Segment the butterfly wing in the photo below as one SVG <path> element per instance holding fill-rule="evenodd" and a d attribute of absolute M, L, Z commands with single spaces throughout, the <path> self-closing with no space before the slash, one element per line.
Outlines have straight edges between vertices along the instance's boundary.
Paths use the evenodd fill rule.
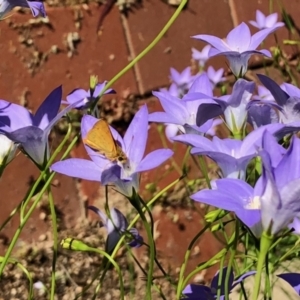
<path fill-rule="evenodd" d="M 108 124 L 104 119 L 99 119 L 101 120 L 97 121 L 90 131 L 88 132 L 86 136 L 83 140 L 84 144 L 97 151 L 101 154 L 103 155 L 110 160 L 114 160 L 117 158 L 118 154 L 118 149 L 115 141 L 113 137 Z"/>

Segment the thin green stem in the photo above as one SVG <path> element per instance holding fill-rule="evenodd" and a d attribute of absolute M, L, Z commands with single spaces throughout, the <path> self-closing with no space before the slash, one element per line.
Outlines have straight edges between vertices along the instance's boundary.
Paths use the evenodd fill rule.
<path fill-rule="evenodd" d="M 45 170 L 42 171 L 38 179 L 33 187 L 37 188 L 37 182 L 42 180 L 48 174 L 47 180 L 44 185 L 39 194 L 34 201 L 32 205 L 26 214 L 21 221 L 19 226 L 14 235 L 11 241 L 0 266 L 0 276 L 2 276 L 3 271 L 7 263 L 12 251 L 13 250 L 18 239 L 25 225 L 29 219 L 43 195 L 43 194 L 48 188 L 56 172 L 48 173 L 49 167 L 64 145 L 67 141 L 71 132 L 71 127 L 69 124 L 69 128 L 68 132 L 61 143 L 54 152 L 52 156 L 49 160 L 46 166 Z M 28 197 L 24 202 L 25 204 L 29 202 L 34 192 L 33 188 L 29 194 L 28 193 Z M 71 151 L 72 147 L 69 146 L 66 152 L 64 153 L 63 157 L 67 156 L 69 152 L 67 152 L 68 150 Z M 74 139 L 70 145 L 73 143 Z"/>
<path fill-rule="evenodd" d="M 109 88 L 121 77 L 129 70 L 142 58 L 155 46 L 166 33 L 171 26 L 177 18 L 187 3 L 188 0 L 182 0 L 180 4 L 172 16 L 167 23 L 151 43 L 138 55 L 123 69 L 116 75 L 106 84 L 104 89 L 100 92 L 99 98 L 103 95 L 108 88 Z M 94 107 L 90 108 L 93 112 Z M 97 102 L 96 103 L 95 101 L 94 106 L 96 106 Z"/>
<path fill-rule="evenodd" d="M 53 252 L 52 261 L 51 280 L 51 284 L 50 299 L 53 300 L 55 296 L 56 276 L 56 265 L 58 250 L 58 241 L 57 224 L 57 220 L 54 202 L 53 196 L 50 186 L 48 189 L 48 194 L 50 209 L 51 213 L 53 236 Z"/>
<path fill-rule="evenodd" d="M 264 231 L 261 238 L 260 247 L 260 251 L 257 266 L 257 272 L 255 276 L 254 292 L 253 293 L 252 298 L 253 300 L 257 300 L 260 290 L 261 282 L 261 278 L 263 270 L 264 265 L 265 267 L 265 262 L 266 256 L 272 244 L 272 240 L 274 239 L 265 232 Z"/>

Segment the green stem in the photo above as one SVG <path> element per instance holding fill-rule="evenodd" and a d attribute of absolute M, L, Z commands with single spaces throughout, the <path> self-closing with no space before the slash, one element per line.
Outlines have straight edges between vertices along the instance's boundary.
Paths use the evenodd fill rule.
<path fill-rule="evenodd" d="M 152 206 L 155 202 L 157 200 L 167 191 L 178 183 L 182 178 L 182 177 L 178 179 L 177 179 L 163 189 L 148 202 L 147 203 L 147 207 L 148 207 Z M 99 276 L 101 272 L 101 269 L 96 272 L 96 273 L 90 283 L 83 288 L 82 292 L 78 293 L 75 298 L 75 300 L 79 298 L 81 296 L 91 287 L 93 283 Z M 114 258 L 118 252 L 124 240 L 125 236 L 122 236 L 119 241 L 110 257 Z M 130 223 L 127 229 L 128 230 L 132 228 L 139 219 L 141 215 L 137 214 L 133 220 Z M 142 211 L 144 212 L 147 210 L 144 208 L 142 208 Z M 104 275 L 105 273 L 105 269 L 103 273 Z"/>
<path fill-rule="evenodd" d="M 99 96 L 99 98 L 103 95 L 108 88 L 109 88 L 121 77 L 130 69 L 142 58 L 155 46 L 166 33 L 171 26 L 177 18 L 184 7 L 187 3 L 188 0 L 182 0 L 180 4 L 173 15 L 172 16 L 167 23 L 160 32 L 150 44 L 123 69 L 108 82 L 105 87 L 101 92 Z M 96 106 L 97 102 L 96 103 L 95 101 L 94 106 Z M 93 111 L 94 107 L 92 107 Z"/>
<path fill-rule="evenodd" d="M 261 277 L 264 265 L 265 265 L 265 261 L 267 253 L 271 246 L 272 245 L 273 237 L 269 235 L 265 232 L 263 232 L 260 243 L 260 251 L 257 266 L 257 272 L 255 276 L 254 292 L 253 293 L 252 298 L 253 300 L 257 300 L 260 291 L 261 281 Z"/>
<path fill-rule="evenodd" d="M 183 290 L 183 285 L 184 275 L 187 265 L 193 246 L 201 235 L 212 225 L 209 223 L 207 223 L 203 229 L 193 238 L 188 247 L 188 250 L 186 251 L 183 264 L 181 265 L 178 282 L 177 289 L 176 299 L 180 299 L 182 288 Z"/>
<path fill-rule="evenodd" d="M 42 197 L 43 193 L 47 190 L 56 172 L 51 172 L 45 184 L 36 198 L 34 202 L 26 214 L 21 221 L 19 226 L 14 235 L 11 241 L 0 266 L 0 276 L 2 276 L 3 271 L 8 261 L 12 251 L 13 250 L 18 239 L 25 225 Z M 45 169 L 41 173 L 39 179 L 33 187 L 37 187 L 37 182 L 43 179 L 49 171 L 48 172 L 49 167 L 64 145 L 67 141 L 71 132 L 71 127 L 69 124 L 69 128 L 68 132 L 61 143 L 54 152 L 52 156 L 49 160 L 47 164 Z M 76 137 L 65 152 L 62 159 L 67 156 L 71 150 L 73 146 L 76 142 Z M 24 202 L 26 205 L 31 198 L 34 192 L 33 188 Z"/>
<path fill-rule="evenodd" d="M 52 192 L 50 187 L 49 186 L 48 191 L 49 203 L 50 207 L 52 223 L 53 235 L 53 252 L 52 261 L 51 280 L 51 284 L 50 299 L 53 300 L 55 296 L 56 276 L 55 276 L 57 256 L 58 250 L 58 244 L 57 221 L 55 208 L 53 196 Z"/>

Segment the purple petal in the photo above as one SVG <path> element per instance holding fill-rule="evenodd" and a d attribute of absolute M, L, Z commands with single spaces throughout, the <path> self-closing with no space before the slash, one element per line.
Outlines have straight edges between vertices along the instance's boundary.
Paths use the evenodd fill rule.
<path fill-rule="evenodd" d="M 28 7 L 29 6 L 34 17 L 38 17 L 36 16 L 41 15 L 42 17 L 46 17 L 47 16 L 46 13 L 44 6 L 42 2 L 34 1 L 25 1 L 28 3 Z"/>
<path fill-rule="evenodd" d="M 300 140 L 294 136 L 293 137 L 290 146 L 286 154 L 282 159 L 274 172 L 275 174 L 275 178 L 276 182 L 279 187 L 280 188 L 296 179 L 300 178 Z M 267 149 L 269 154 L 269 148 L 264 148 Z M 266 147 L 270 146 L 266 145 Z"/>
<path fill-rule="evenodd" d="M 248 271 L 250 272 L 246 272 L 246 273 L 241 275 L 237 278 L 235 280 L 232 286 L 232 289 L 239 284 L 248 277 L 253 275 L 256 274 L 256 271 Z"/>
<path fill-rule="evenodd" d="M 206 101 L 207 103 L 200 104 L 197 111 L 196 120 L 196 125 L 200 127 L 202 125 L 209 120 L 214 118 L 217 117 L 222 114 L 225 109 L 224 105 L 228 104 L 223 101 L 218 101 L 213 100 L 209 101 Z"/>
<path fill-rule="evenodd" d="M 153 95 L 157 97 L 159 100 L 165 112 L 171 116 L 172 117 L 176 118 L 178 123 L 179 124 L 183 125 L 188 117 L 188 112 L 184 104 L 179 98 L 159 92 L 153 92 Z M 174 122 L 170 122 L 168 123 L 172 123 Z"/>
<path fill-rule="evenodd" d="M 214 295 L 209 287 L 202 285 L 190 284 L 189 286 L 188 284 L 182 292 L 185 296 L 182 300 L 186 299 L 195 300 L 203 300 L 214 299 Z"/>
<path fill-rule="evenodd" d="M 24 127 L 12 132 L 6 134 L 6 136 L 16 143 L 20 143 L 26 152 L 38 165 L 42 166 L 47 159 L 49 154 L 48 151 L 48 137 L 43 130 L 37 127 L 31 126 L 27 126 L 29 127 Z"/>
<path fill-rule="evenodd" d="M 104 83 L 98 83 L 95 88 L 93 95 L 94 98 L 98 97 L 105 87 L 107 83 L 107 81 L 102 82 Z M 103 95 L 108 94 L 113 94 L 117 93 L 112 89 L 110 88 L 106 90 Z"/>
<path fill-rule="evenodd" d="M 300 296 L 300 274 L 298 273 L 284 273 L 286 274 L 281 274 L 276 276 L 281 278 L 291 285 L 299 296 Z"/>
<path fill-rule="evenodd" d="M 121 169 L 119 165 L 112 165 L 108 168 L 105 168 L 102 173 L 101 176 L 101 182 L 103 185 L 107 185 L 113 183 L 114 183 L 120 180 L 121 174 Z"/>
<path fill-rule="evenodd" d="M 264 25 L 265 27 L 265 22 L 266 18 L 264 14 L 259 10 L 256 10 L 256 19 L 258 26 L 259 29 L 263 29 Z"/>
<path fill-rule="evenodd" d="M 136 170 L 136 172 L 140 172 L 148 170 L 155 168 L 160 165 L 168 159 L 175 153 L 169 149 L 160 149 L 152 152 L 145 156 L 145 158 L 141 161 Z"/>
<path fill-rule="evenodd" d="M 182 125 L 182 122 L 179 122 L 178 118 L 175 117 L 168 114 L 164 112 L 153 112 L 155 113 L 150 113 L 148 117 L 148 121 L 151 122 L 168 123 Z"/>
<path fill-rule="evenodd" d="M 134 239 L 130 242 L 128 243 L 130 247 L 134 248 L 138 248 L 142 246 L 143 244 L 143 237 L 139 235 L 138 230 L 136 228 L 132 228 L 128 231 L 133 235 Z"/>
<path fill-rule="evenodd" d="M 210 44 L 215 48 L 218 50 L 223 52 L 226 51 L 230 50 L 226 44 L 225 44 L 223 40 L 217 37 L 210 35 L 195 35 L 197 36 L 192 36 L 192 38 L 198 39 L 202 41 L 206 42 Z M 210 52 L 209 50 L 209 55 L 211 58 Z"/>
<path fill-rule="evenodd" d="M 67 102 L 71 104 L 80 101 L 78 100 L 82 100 L 82 104 L 81 101 L 78 105 L 78 107 L 81 107 L 85 105 L 87 101 L 86 99 L 90 97 L 90 93 L 86 91 L 83 89 L 76 89 L 69 93 L 66 98 Z"/>
<path fill-rule="evenodd" d="M 242 23 L 233 29 L 227 36 L 226 40 L 228 45 L 231 50 L 240 52 L 241 53 L 248 50 L 253 50 L 250 48 L 251 34 L 249 28 L 243 21 Z"/>
<path fill-rule="evenodd" d="M 54 163 L 51 167 L 51 170 L 68 176 L 73 177 L 79 178 L 87 180 L 96 181 L 100 182 L 101 175 L 101 171 L 98 168 L 94 162 L 88 160 L 75 158 L 71 158 L 73 159 L 68 159 Z"/>
<path fill-rule="evenodd" d="M 101 210 L 94 206 L 88 206 L 87 208 L 91 210 L 97 214 L 101 219 L 103 223 L 103 224 L 105 227 L 108 219 L 107 217 Z"/>
<path fill-rule="evenodd" d="M 45 129 L 52 120 L 56 117 L 59 110 L 60 104 L 61 106 L 62 92 L 62 86 L 59 86 L 50 93 L 43 102 L 38 109 L 35 114 L 33 118 L 33 125 L 38 127 L 42 129 Z"/>
<path fill-rule="evenodd" d="M 286 92 L 282 90 L 278 84 L 273 80 L 267 76 L 260 74 L 256 74 L 259 79 L 265 87 L 269 90 L 276 101 L 280 106 L 284 106 L 286 103 L 289 96 Z"/>
<path fill-rule="evenodd" d="M 130 161 L 137 165 L 140 163 L 144 155 L 145 150 L 148 136 L 148 110 L 146 104 L 140 108 L 140 109 L 135 115 L 128 128 L 124 137 L 124 142 L 127 154 Z"/>
<path fill-rule="evenodd" d="M 197 147 L 201 149 L 212 150 L 214 150 L 214 146 L 213 144 L 208 138 L 201 136 L 193 134 L 182 134 L 184 135 L 180 135 L 173 138 L 174 141 L 178 141 L 184 143 L 188 145 L 193 145 L 191 146 Z"/>
<path fill-rule="evenodd" d="M 259 31 L 253 35 L 251 39 L 251 43 L 249 47 L 249 50 L 255 50 L 269 34 L 273 32 L 278 28 L 276 27 L 274 28 L 270 28 L 264 29 L 260 31 Z"/>
<path fill-rule="evenodd" d="M 213 97 L 213 94 L 209 79 L 207 75 L 208 74 L 204 72 L 194 80 L 194 81 L 190 88 L 188 93 L 201 93 L 210 97 Z"/>
<path fill-rule="evenodd" d="M 26 126 L 32 125 L 33 116 L 32 115 L 27 109 L 21 106 L 4 100 L 0 100 L 0 123 L 7 126 L 13 131 Z"/>
<path fill-rule="evenodd" d="M 220 295 L 224 295 L 225 293 L 225 287 L 226 279 L 227 267 L 224 267 L 220 276 L 220 272 L 216 272 L 218 273 L 213 277 L 211 284 L 211 288 L 217 295 L 217 291 L 220 290 Z M 231 291 L 233 282 L 234 280 L 234 275 L 232 269 L 230 271 L 228 283 L 228 291 Z M 219 285 L 219 278 L 221 275 L 221 281 Z"/>

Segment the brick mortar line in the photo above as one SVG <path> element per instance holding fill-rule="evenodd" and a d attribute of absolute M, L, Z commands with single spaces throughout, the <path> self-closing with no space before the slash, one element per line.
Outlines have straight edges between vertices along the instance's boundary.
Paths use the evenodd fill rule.
<path fill-rule="evenodd" d="M 237 14 L 235 0 L 228 0 L 228 3 L 229 5 L 231 18 L 234 26 L 235 27 L 239 25 L 239 20 Z"/>
<path fill-rule="evenodd" d="M 125 40 L 127 45 L 131 61 L 132 60 L 136 57 L 136 54 L 134 50 L 131 34 L 129 27 L 128 22 L 126 18 L 123 14 L 121 14 L 121 18 L 122 22 L 121 22 L 124 32 L 125 36 Z M 142 78 L 140 70 L 138 63 L 136 63 L 133 67 L 133 71 L 136 83 L 138 88 L 139 94 L 143 94 L 143 90 L 144 90 L 142 82 Z"/>

